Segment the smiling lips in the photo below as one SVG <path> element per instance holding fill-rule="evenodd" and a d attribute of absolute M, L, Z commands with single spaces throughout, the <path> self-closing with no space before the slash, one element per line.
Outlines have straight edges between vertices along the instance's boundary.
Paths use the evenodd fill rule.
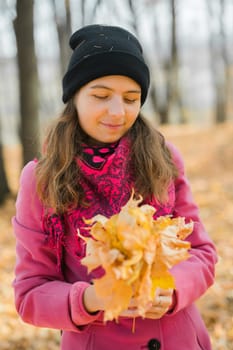
<path fill-rule="evenodd" d="M 115 129 L 122 127 L 124 124 L 123 123 L 119 124 L 114 124 L 103 122 L 101 122 L 101 126 L 102 125 L 105 127 Z"/>

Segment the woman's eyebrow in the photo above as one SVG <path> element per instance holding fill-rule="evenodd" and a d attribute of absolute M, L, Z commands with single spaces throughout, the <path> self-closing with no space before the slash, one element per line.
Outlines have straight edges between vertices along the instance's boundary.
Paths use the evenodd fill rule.
<path fill-rule="evenodd" d="M 114 90 L 109 87 L 104 85 L 97 84 L 99 85 L 96 85 L 92 86 L 89 88 L 94 89 L 99 88 L 103 89 L 112 90 L 110 91 Z"/>
<path fill-rule="evenodd" d="M 107 86 L 99 84 L 96 85 L 89 87 L 92 89 L 98 89 L 96 88 L 104 89 L 112 91 L 115 90 Z M 141 91 L 136 89 L 132 90 L 125 91 L 125 93 L 141 93 Z"/>

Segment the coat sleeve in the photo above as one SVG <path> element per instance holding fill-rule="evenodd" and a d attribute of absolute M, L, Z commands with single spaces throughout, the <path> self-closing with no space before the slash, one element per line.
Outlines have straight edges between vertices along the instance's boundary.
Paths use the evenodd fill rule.
<path fill-rule="evenodd" d="M 72 284 L 66 282 L 62 274 L 57 268 L 56 254 L 46 245 L 45 240 L 46 236 L 42 226 L 42 216 L 43 208 L 36 194 L 34 170 L 35 170 L 35 162 L 29 162 L 23 170 L 20 181 L 20 187 L 16 203 L 16 215 L 12 220 L 16 242 L 16 256 L 15 277 L 13 284 L 16 308 L 23 321 L 37 326 L 79 332 L 85 329 L 90 323 L 95 321 L 99 316 L 99 314 L 91 315 L 85 311 L 82 301 L 83 293 L 88 284 L 85 282 L 79 281 Z"/>
<path fill-rule="evenodd" d="M 194 201 L 188 181 L 185 175 L 183 161 L 180 154 L 174 146 L 169 145 L 174 161 L 177 166 L 179 171 L 179 175 L 175 182 L 175 199 L 174 216 L 186 217 L 186 222 L 193 221 L 194 225 L 193 232 L 186 239 L 191 242 L 190 258 L 174 266 L 171 270 L 171 272 L 175 279 L 176 287 L 176 305 L 173 310 L 172 314 L 184 308 L 192 303 L 205 293 L 208 288 L 213 284 L 215 275 L 215 265 L 217 261 L 217 256 L 215 247 L 212 241 L 208 235 L 201 221 L 198 208 Z"/>

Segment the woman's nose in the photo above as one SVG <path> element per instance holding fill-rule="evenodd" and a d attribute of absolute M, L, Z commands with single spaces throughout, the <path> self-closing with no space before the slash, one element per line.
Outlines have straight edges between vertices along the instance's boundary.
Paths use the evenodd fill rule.
<path fill-rule="evenodd" d="M 109 114 L 113 116 L 123 116 L 125 113 L 124 102 L 122 98 L 123 97 L 118 96 L 114 96 L 111 100 L 109 106 Z"/>

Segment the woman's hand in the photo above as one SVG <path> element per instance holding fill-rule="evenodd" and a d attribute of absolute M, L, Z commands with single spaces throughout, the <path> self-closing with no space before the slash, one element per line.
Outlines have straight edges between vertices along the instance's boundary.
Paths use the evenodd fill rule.
<path fill-rule="evenodd" d="M 151 306 L 147 311 L 145 315 L 146 318 L 156 319 L 160 318 L 170 310 L 174 307 L 174 301 L 173 297 L 174 291 L 173 289 L 162 289 L 158 288 L 156 291 L 156 295 L 154 301 L 153 301 Z"/>
<path fill-rule="evenodd" d="M 104 309 L 104 303 L 102 299 L 97 297 L 96 292 L 95 294 L 95 289 L 93 284 L 90 284 L 85 290 L 83 296 L 83 303 L 85 308 L 88 313 L 94 313 Z"/>
<path fill-rule="evenodd" d="M 173 308 L 174 304 L 174 290 L 172 289 L 165 289 L 157 288 L 154 300 L 152 302 L 148 304 L 148 308 L 145 314 L 145 318 L 155 319 L 159 319 L 160 318 L 170 310 Z M 136 317 L 140 316 L 138 312 L 137 306 L 134 299 L 132 299 L 129 308 L 121 313 L 121 316 L 128 317 Z"/>
<path fill-rule="evenodd" d="M 175 294 L 173 289 L 165 289 L 157 288 L 156 291 L 154 300 L 148 304 L 147 310 L 145 314 L 145 318 L 156 319 L 160 318 L 170 310 L 173 308 L 175 300 Z M 96 296 L 94 285 L 89 285 L 91 286 L 87 287 L 84 293 L 83 298 L 84 305 L 88 313 L 94 313 L 101 310 L 104 310 L 104 300 Z M 132 317 L 132 318 L 140 316 L 138 310 L 137 305 L 135 299 L 132 298 L 129 306 L 127 310 L 123 311 L 120 316 L 127 317 Z"/>

